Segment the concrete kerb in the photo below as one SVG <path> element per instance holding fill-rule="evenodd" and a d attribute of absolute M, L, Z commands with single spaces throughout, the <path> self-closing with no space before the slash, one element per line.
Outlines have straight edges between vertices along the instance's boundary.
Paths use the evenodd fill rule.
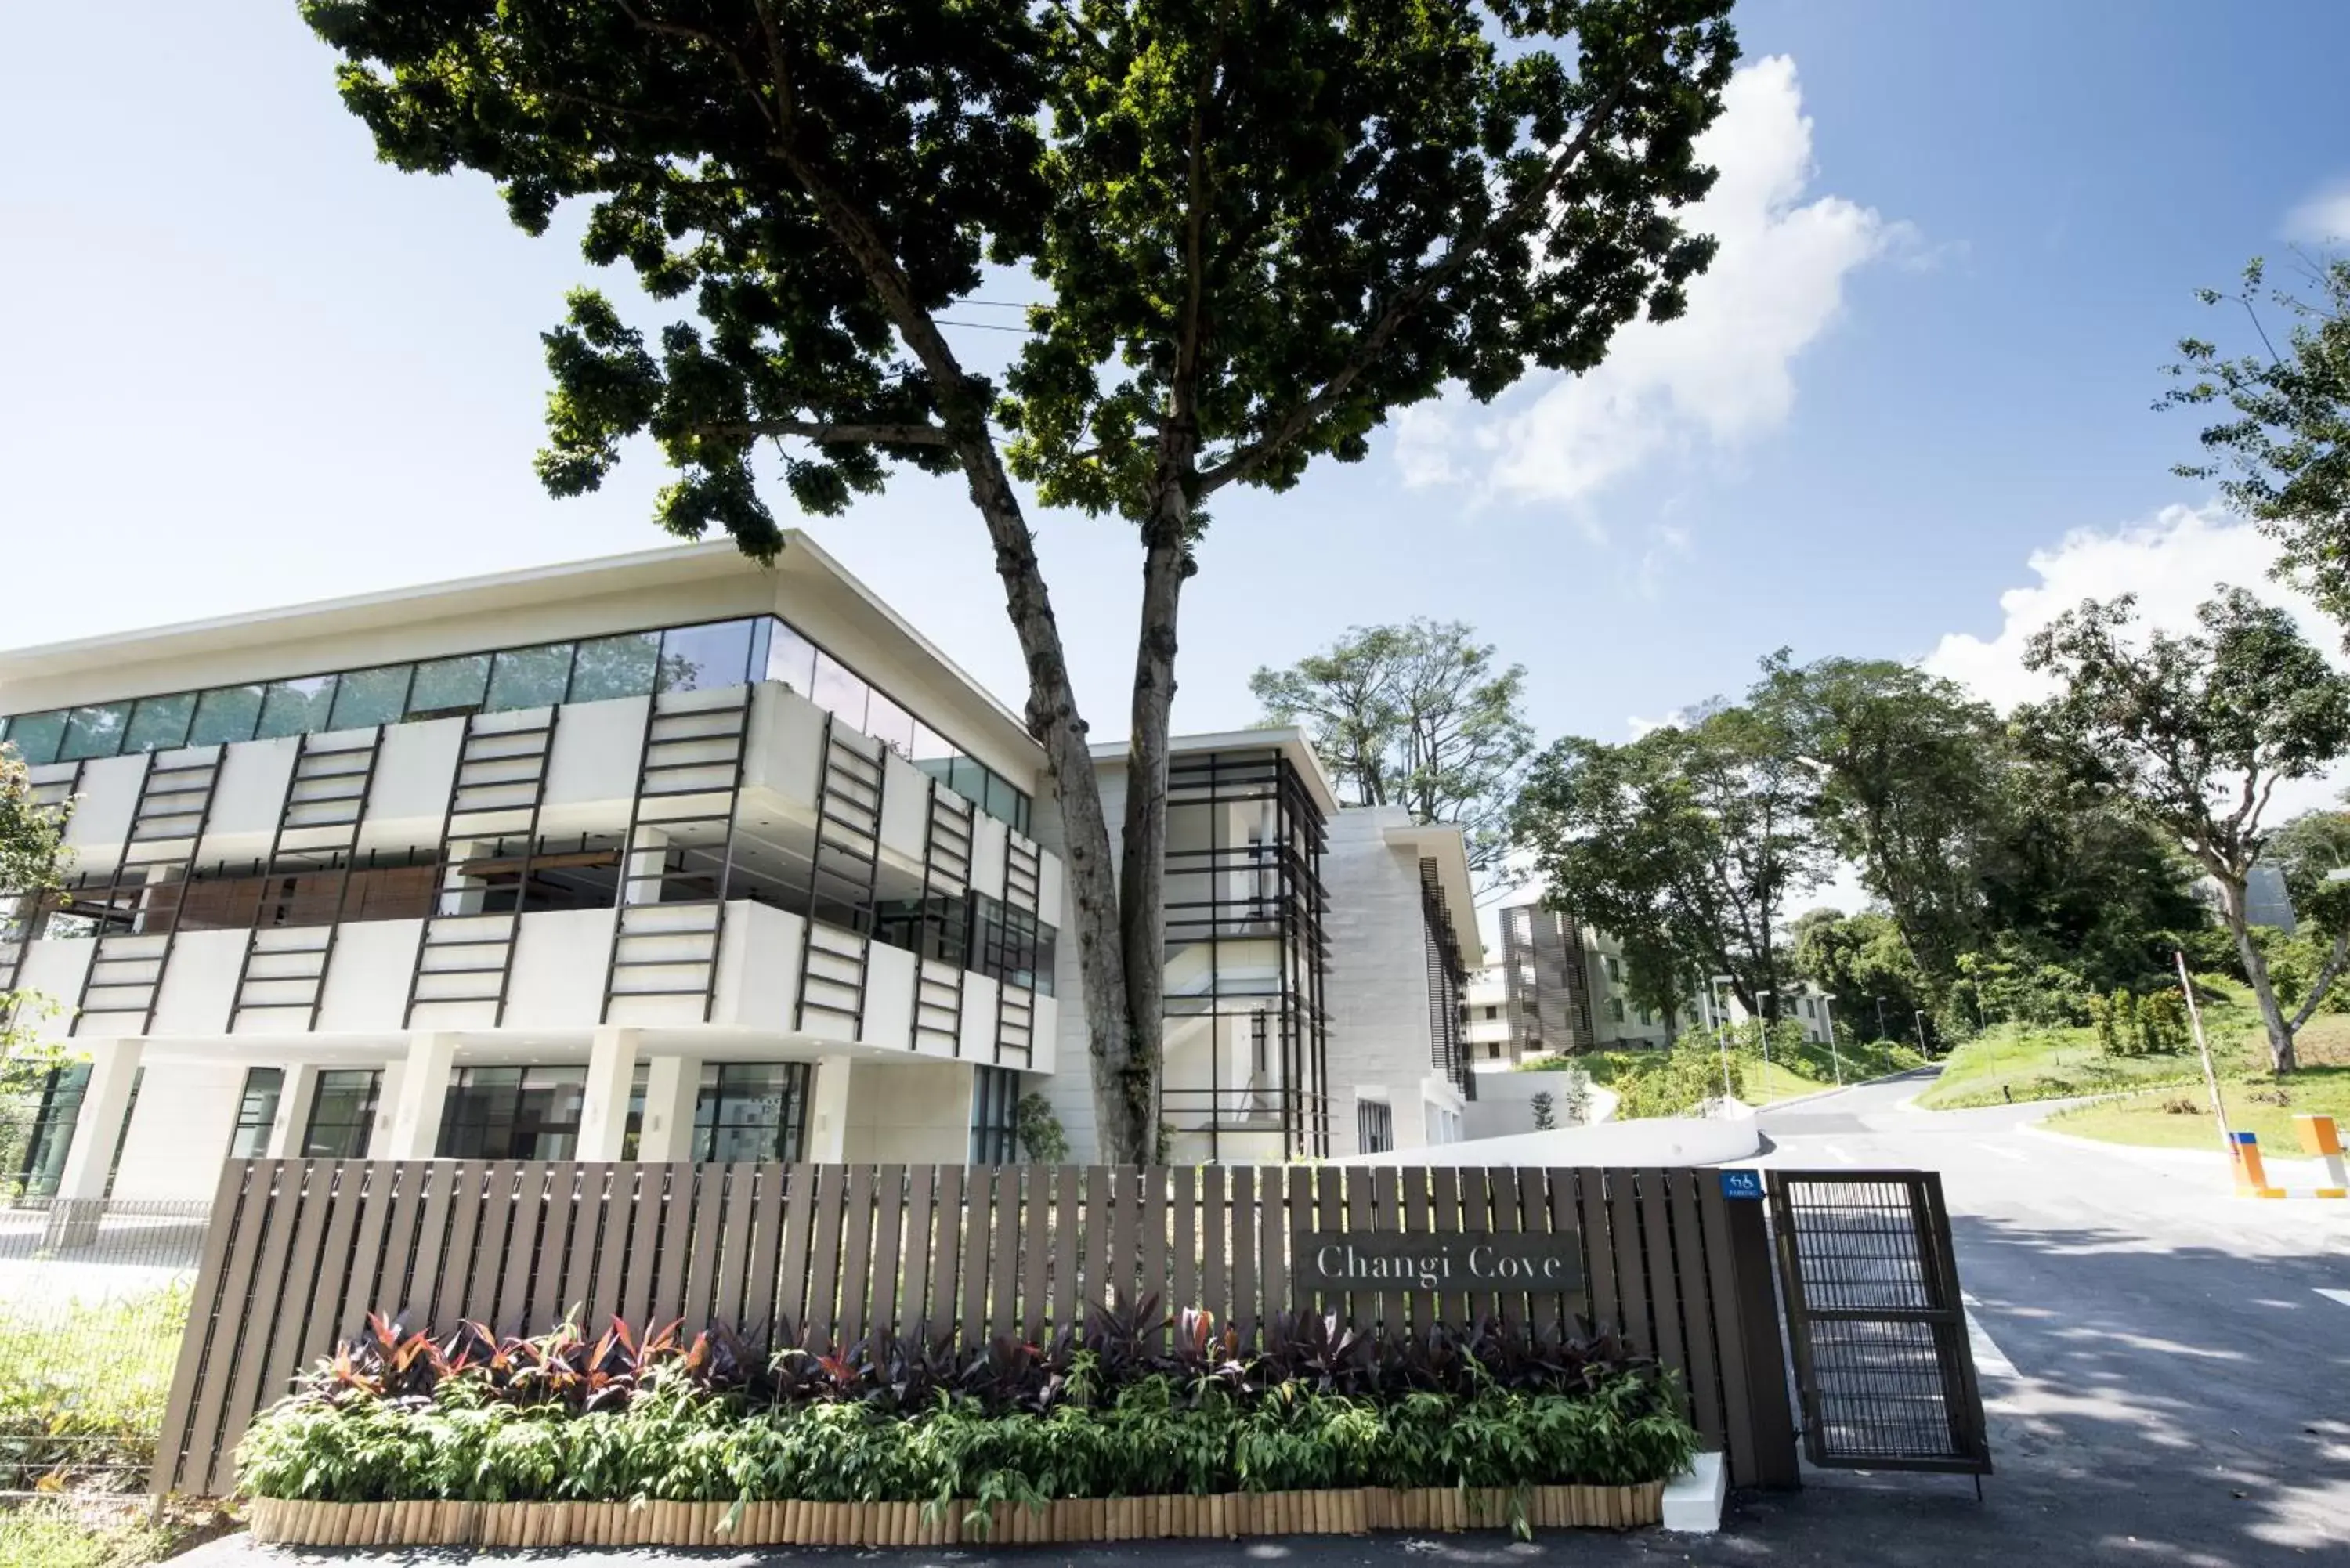
<path fill-rule="evenodd" d="M 1661 1529 L 1677 1533 L 1711 1533 L 1719 1531 L 1727 1492 L 1726 1469 L 1720 1452 L 1700 1452 L 1693 1457 L 1691 1469 L 1667 1484 L 1662 1500 Z"/>
<path fill-rule="evenodd" d="M 1866 1079 L 1854 1080 L 1839 1085 L 1831 1085 L 1806 1094 L 1770 1102 L 1753 1107 L 1756 1115 L 1761 1116 L 1827 1096 L 1859 1088 L 1894 1081 L 1924 1069 L 1906 1069 Z M 1900 1102 L 1900 1108 L 1906 1108 L 1915 1100 L 1913 1096 L 1910 1100 Z"/>
<path fill-rule="evenodd" d="M 2133 1163 L 2208 1172 L 2225 1179 L 2232 1167 L 2225 1150 L 2187 1148 L 2126 1144 L 2067 1133 L 2046 1126 L 2044 1118 L 2017 1125 L 2019 1133 L 2059 1143 L 2076 1150 L 2094 1150 Z M 2323 1168 L 2318 1161 L 2282 1158 L 2264 1160 L 2273 1174 L 2310 1183 L 2324 1176 Z M 2072 1103 L 2085 1105 L 2097 1102 L 2085 1100 Z"/>

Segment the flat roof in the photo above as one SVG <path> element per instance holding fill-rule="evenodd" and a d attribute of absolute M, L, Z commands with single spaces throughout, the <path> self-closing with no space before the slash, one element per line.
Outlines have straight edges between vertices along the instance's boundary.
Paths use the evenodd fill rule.
<path fill-rule="evenodd" d="M 1268 748 L 1281 752 L 1297 771 L 1326 817 L 1335 815 L 1342 807 L 1332 781 L 1302 729 L 1293 724 L 1232 731 L 1178 734 L 1169 738 L 1170 756 Z M 1128 741 L 1094 744 L 1088 749 L 1097 769 L 1104 766 L 1124 766 L 1129 752 Z"/>

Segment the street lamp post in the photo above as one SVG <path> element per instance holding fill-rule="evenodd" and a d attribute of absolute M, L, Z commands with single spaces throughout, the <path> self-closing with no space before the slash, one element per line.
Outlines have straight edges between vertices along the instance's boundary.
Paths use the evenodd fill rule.
<path fill-rule="evenodd" d="M 1885 1012 L 1885 1005 L 1886 998 L 1879 996 L 1875 999 L 1879 1026 L 1877 1038 L 1881 1041 L 1887 1038 Z"/>
<path fill-rule="evenodd" d="M 1929 1055 L 1922 1026 L 1922 1010 L 1913 1010 L 1913 1017 L 1921 1055 Z"/>

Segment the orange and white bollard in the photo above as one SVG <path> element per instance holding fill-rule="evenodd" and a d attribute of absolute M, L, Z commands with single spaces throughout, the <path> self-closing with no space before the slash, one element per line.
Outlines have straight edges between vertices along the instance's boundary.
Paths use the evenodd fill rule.
<path fill-rule="evenodd" d="M 2237 1196 L 2267 1199 L 2282 1199 L 2288 1196 L 2283 1189 L 2268 1185 L 2256 1135 L 2250 1132 L 2230 1133 L 2232 1159 L 2235 1176 L 2235 1192 Z"/>
<path fill-rule="evenodd" d="M 2302 1151 L 2324 1160 L 2328 1175 L 2328 1184 L 2314 1190 L 2311 1196 L 2324 1199 L 2350 1199 L 2350 1177 L 2346 1177 L 2342 1140 L 2333 1116 L 2303 1113 L 2293 1118 Z"/>

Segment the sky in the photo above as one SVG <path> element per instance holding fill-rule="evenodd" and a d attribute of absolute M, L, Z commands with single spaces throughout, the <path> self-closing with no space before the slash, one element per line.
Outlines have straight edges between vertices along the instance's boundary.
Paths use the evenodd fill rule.
<path fill-rule="evenodd" d="M 2350 234 L 2350 105 L 2338 89 L 2350 7 L 2333 4 L 1970 0 L 1965 6 L 1755 0 L 1737 12 L 1745 59 L 1705 150 L 1721 179 L 1693 221 L 1722 242 L 1682 321 L 1627 328 L 1592 375 L 1531 378 L 1489 407 L 1457 399 L 1408 411 L 1359 465 L 1325 464 L 1287 494 L 1222 496 L 1185 599 L 1177 726 L 1211 731 L 1253 721 L 1248 673 L 1306 655 L 1353 626 L 1425 616 L 1466 621 L 1528 672 L 1529 715 L 1541 734 L 1626 739 L 1643 722 L 1745 686 L 1770 650 L 1918 659 L 2003 703 L 2029 691 L 2016 659 L 2024 635 L 2083 595 L 2139 590 L 2156 619 L 2181 622 L 2218 580 L 2265 586 L 2270 547 L 2170 466 L 2195 454 L 2190 421 L 2150 410 L 2178 336 L 2237 330 L 2191 293 L 2231 281 L 2247 258 Z M 567 288 L 593 277 L 570 223 L 536 241 L 511 227 L 486 181 L 392 171 L 333 93 L 333 59 L 286 5 L 140 4 L 15 8 L 0 37 L 0 530 L 12 578 L 0 646 L 18 646 L 661 545 L 650 518 L 660 461 L 636 451 L 598 495 L 555 502 L 532 476 L 546 387 L 540 339 Z M 982 527 L 957 483 L 908 476 L 846 516 L 807 524 L 827 548 L 1016 709 L 1022 672 Z M 1082 700 L 1098 738 L 1122 734 L 1140 556 L 1120 524 L 1032 511 Z M 956 328 L 982 363 L 1011 340 Z"/>

